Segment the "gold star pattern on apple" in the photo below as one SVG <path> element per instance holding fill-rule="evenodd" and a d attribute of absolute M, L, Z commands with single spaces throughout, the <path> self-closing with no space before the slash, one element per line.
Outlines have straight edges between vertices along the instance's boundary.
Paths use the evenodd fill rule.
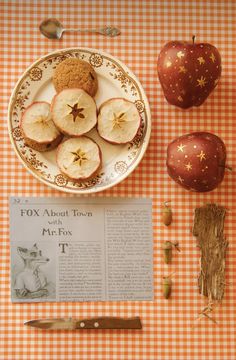
<path fill-rule="evenodd" d="M 180 144 L 181 145 L 177 146 L 178 151 L 177 149 L 178 153 L 179 151 L 182 152 L 184 151 L 184 147 L 186 147 L 186 145 Z"/>
<path fill-rule="evenodd" d="M 180 50 L 177 54 L 177 56 L 180 60 L 183 56 L 184 58 L 184 53 L 181 51 Z"/>
<path fill-rule="evenodd" d="M 221 58 L 217 49 L 212 44 L 207 44 L 176 41 L 171 41 L 164 46 L 159 55 L 157 66 L 159 79 L 166 99 L 169 103 L 184 109 L 194 106 L 200 106 L 214 89 L 218 83 L 221 73 Z"/>
<path fill-rule="evenodd" d="M 211 59 L 213 63 L 214 63 L 216 59 L 214 54 L 212 52 L 210 58 Z"/>
<path fill-rule="evenodd" d="M 187 71 L 188 70 L 184 67 L 186 66 L 179 66 L 179 73 L 186 73 Z"/>
<path fill-rule="evenodd" d="M 205 160 L 206 160 L 206 156 L 204 152 L 201 150 L 201 152 L 196 156 L 198 157 L 200 161 Z"/>
<path fill-rule="evenodd" d="M 192 164 L 190 163 L 186 164 L 185 163 L 185 167 L 187 170 L 188 171 L 192 170 Z"/>
<path fill-rule="evenodd" d="M 167 152 L 167 167 L 168 173 L 173 180 L 186 189 L 191 191 L 204 192 L 213 190 L 222 182 L 225 170 L 226 150 L 224 143 L 220 138 L 213 134 L 205 132 L 196 132 L 194 133 L 184 135 L 174 140 L 168 145 Z"/>
<path fill-rule="evenodd" d="M 201 78 L 199 79 L 197 79 L 198 84 L 196 85 L 198 86 L 202 87 L 201 88 L 205 86 L 207 82 L 205 77 L 201 76 Z"/>
<path fill-rule="evenodd" d="M 199 57 L 197 60 L 198 60 L 200 65 L 204 64 L 205 62 L 204 58 L 203 57 Z"/>
<path fill-rule="evenodd" d="M 181 183 L 184 182 L 184 179 L 179 176 L 178 175 L 178 179 Z"/>

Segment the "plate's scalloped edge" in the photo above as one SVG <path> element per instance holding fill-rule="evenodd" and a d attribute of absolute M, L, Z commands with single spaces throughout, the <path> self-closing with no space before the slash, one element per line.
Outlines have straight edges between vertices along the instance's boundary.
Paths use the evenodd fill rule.
<path fill-rule="evenodd" d="M 140 82 L 130 69 L 118 59 L 107 53 L 96 49 L 84 48 L 66 48 L 68 49 L 57 50 L 39 58 L 25 70 L 16 84 L 11 95 L 8 108 L 8 130 L 11 142 L 16 153 L 19 159 L 27 170 L 36 178 L 40 181 L 54 189 L 65 192 L 77 194 L 88 194 L 106 190 L 116 185 L 125 179 L 138 165 L 142 159 L 144 154 L 146 151 L 150 139 L 151 131 L 151 114 L 148 99 Z M 100 54 L 108 61 L 112 61 L 125 75 L 129 80 L 129 81 L 134 83 L 139 95 L 139 99 L 145 104 L 142 119 L 145 122 L 142 136 L 143 140 L 139 155 L 131 161 L 126 172 L 113 182 L 108 185 L 97 182 L 95 186 L 85 186 L 84 188 L 70 187 L 68 181 L 65 186 L 59 186 L 56 182 L 52 182 L 41 176 L 35 168 L 30 164 L 23 157 L 16 145 L 12 133 L 13 127 L 11 121 L 13 107 L 16 100 L 16 95 L 22 84 L 25 80 L 31 69 L 38 66 L 40 64 L 56 55 L 58 56 L 74 52 L 84 52 L 88 54 Z M 54 178 L 59 175 L 58 173 Z"/>

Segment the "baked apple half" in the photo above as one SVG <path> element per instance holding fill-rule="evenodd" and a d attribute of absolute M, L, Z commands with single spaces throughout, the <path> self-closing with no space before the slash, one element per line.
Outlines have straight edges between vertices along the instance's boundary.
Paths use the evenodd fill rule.
<path fill-rule="evenodd" d="M 26 144 L 30 147 L 40 152 L 47 151 L 54 149 L 62 140 L 63 136 L 59 131 L 53 122 L 50 110 L 50 104 L 42 101 L 43 102 L 33 102 L 24 112 L 20 123 L 20 127 Z"/>
<path fill-rule="evenodd" d="M 57 163 L 60 171 L 70 178 L 77 181 L 81 180 L 86 180 L 90 178 L 95 175 L 100 168 L 102 159 L 101 155 L 101 151 L 99 147 L 95 141 L 91 139 L 86 136 L 82 136 L 78 138 L 70 138 L 66 140 L 60 144 L 57 150 Z"/>
<path fill-rule="evenodd" d="M 105 140 L 111 143 L 116 144 L 124 144 L 132 141 L 136 135 L 139 129 L 141 122 L 141 118 L 139 113 L 134 103 L 122 98 L 112 98 L 103 103 L 99 109 L 97 130 L 100 136 Z"/>
<path fill-rule="evenodd" d="M 88 132 L 96 125 L 97 121 L 97 111 L 96 104 L 93 98 L 82 89 L 75 88 L 73 89 L 66 89 L 55 95 L 52 102 L 51 109 L 53 120 L 58 129 L 64 134 L 69 136 L 78 137 Z"/>

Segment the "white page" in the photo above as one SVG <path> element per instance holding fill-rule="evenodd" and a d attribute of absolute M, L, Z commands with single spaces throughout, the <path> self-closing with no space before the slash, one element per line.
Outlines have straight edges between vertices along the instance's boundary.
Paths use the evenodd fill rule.
<path fill-rule="evenodd" d="M 10 197 L 10 231 L 11 253 L 11 294 L 12 302 L 73 301 L 153 300 L 153 252 L 152 229 L 152 203 L 150 199 L 104 198 L 56 198 Z"/>

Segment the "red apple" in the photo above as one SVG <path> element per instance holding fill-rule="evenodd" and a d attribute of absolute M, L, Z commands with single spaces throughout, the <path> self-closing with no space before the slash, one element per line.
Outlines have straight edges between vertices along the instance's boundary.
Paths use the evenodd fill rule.
<path fill-rule="evenodd" d="M 162 49 L 159 55 L 157 63 L 158 75 L 166 100 L 171 104 L 184 109 L 194 106 L 200 106 L 206 99 L 216 86 L 219 80 L 221 73 L 221 58 L 219 52 L 216 47 L 207 43 L 195 43 L 193 38 L 193 42 L 175 41 L 168 42 Z"/>
<path fill-rule="evenodd" d="M 173 180 L 186 189 L 199 192 L 206 192 L 214 189 L 223 181 L 226 165 L 225 167 L 226 157 L 226 148 L 222 140 L 217 136 L 211 133 L 205 132 L 196 132 L 184 135 L 176 139 L 169 144 L 167 150 L 167 167 L 168 173 Z"/>

